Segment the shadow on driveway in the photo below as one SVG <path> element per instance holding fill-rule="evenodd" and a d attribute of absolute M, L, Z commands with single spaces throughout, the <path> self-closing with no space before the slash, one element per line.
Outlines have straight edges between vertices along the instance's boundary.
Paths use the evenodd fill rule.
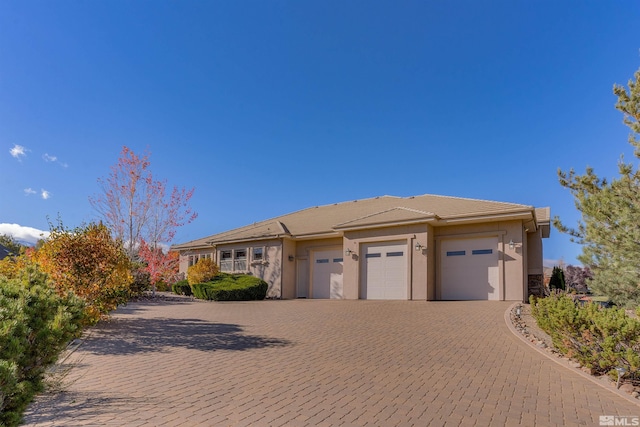
<path fill-rule="evenodd" d="M 100 324 L 95 328 L 91 337 L 82 346 L 83 351 L 103 355 L 124 355 L 142 353 L 165 352 L 172 348 L 184 348 L 205 351 L 217 351 L 221 350 L 238 351 L 274 347 L 284 347 L 292 344 L 287 340 L 245 334 L 239 325 L 207 322 L 200 319 L 185 319 L 163 318 L 146 319 L 137 318 L 133 319 L 116 319 Z"/>

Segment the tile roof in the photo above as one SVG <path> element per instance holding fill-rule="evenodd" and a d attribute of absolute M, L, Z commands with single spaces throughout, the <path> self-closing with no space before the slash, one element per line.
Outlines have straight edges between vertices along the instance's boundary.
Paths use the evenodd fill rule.
<path fill-rule="evenodd" d="M 173 249 L 185 249 L 194 247 L 207 246 L 211 243 L 217 243 L 289 236 L 301 238 L 306 236 L 321 235 L 339 235 L 337 230 L 349 228 L 413 222 L 427 222 L 437 220 L 451 220 L 472 217 L 480 217 L 513 213 L 538 212 L 531 206 L 519 204 L 427 194 L 419 196 L 405 197 L 385 196 L 312 207 L 221 233 L 173 246 Z"/>

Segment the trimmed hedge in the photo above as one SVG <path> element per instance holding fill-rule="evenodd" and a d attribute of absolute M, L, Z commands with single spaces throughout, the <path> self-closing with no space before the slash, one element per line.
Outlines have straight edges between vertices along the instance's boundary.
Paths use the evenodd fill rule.
<path fill-rule="evenodd" d="M 577 360 L 584 366 L 590 368 L 593 373 L 600 374 L 612 373 L 616 367 L 622 366 L 635 375 L 640 369 L 640 321 L 627 316 L 623 309 L 609 308 L 603 308 L 599 305 L 591 302 L 583 306 L 578 306 L 569 296 L 561 294 L 539 299 L 531 298 L 532 312 L 540 328 L 550 335 L 556 348 L 562 353 Z"/>
<path fill-rule="evenodd" d="M 261 300 L 265 299 L 268 287 L 268 284 L 263 280 L 253 276 L 245 275 L 238 275 L 220 274 L 210 282 L 195 284 L 192 285 L 194 297 L 201 299 L 219 301 L 238 301 Z"/>
<path fill-rule="evenodd" d="M 192 289 L 187 280 L 181 280 L 172 285 L 172 292 L 178 295 L 184 295 L 189 296 L 193 295 Z"/>

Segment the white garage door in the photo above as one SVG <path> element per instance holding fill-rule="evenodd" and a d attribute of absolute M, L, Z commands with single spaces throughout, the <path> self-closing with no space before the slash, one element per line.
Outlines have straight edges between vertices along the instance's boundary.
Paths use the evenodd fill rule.
<path fill-rule="evenodd" d="M 446 300 L 499 300 L 498 237 L 489 238 L 482 238 L 451 240 L 442 240 L 441 245 L 441 299 Z"/>
<path fill-rule="evenodd" d="M 312 297 L 318 299 L 339 299 L 343 298 L 343 258 L 341 250 L 334 250 L 330 251 L 318 251 L 314 253 L 313 260 Z"/>
<path fill-rule="evenodd" d="M 361 299 L 404 300 L 408 299 L 407 270 L 407 246 L 406 242 L 391 242 L 387 243 L 368 244 L 363 246 L 363 260 L 361 294 Z"/>

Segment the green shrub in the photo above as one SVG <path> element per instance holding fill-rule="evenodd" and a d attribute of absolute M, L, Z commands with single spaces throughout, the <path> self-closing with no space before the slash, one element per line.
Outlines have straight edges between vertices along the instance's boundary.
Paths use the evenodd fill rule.
<path fill-rule="evenodd" d="M 184 295 L 189 296 L 193 295 L 192 289 L 187 280 L 181 280 L 172 285 L 172 289 L 173 293 L 180 295 Z"/>
<path fill-rule="evenodd" d="M 170 291 L 170 286 L 165 282 L 161 280 L 156 283 L 156 291 L 161 292 L 165 292 Z"/>
<path fill-rule="evenodd" d="M 532 312 L 539 326 L 551 336 L 554 345 L 561 353 L 573 358 L 597 374 L 605 374 L 619 366 L 623 366 L 634 374 L 640 369 L 640 321 L 627 316 L 623 309 L 609 308 L 601 308 L 599 304 L 589 303 L 583 306 L 577 306 L 568 295 L 553 295 L 542 299 L 532 300 Z"/>
<path fill-rule="evenodd" d="M 236 301 L 263 300 L 266 296 L 268 285 L 266 282 L 256 277 L 247 275 L 232 275 L 222 274 L 217 276 L 213 281 L 205 283 L 192 284 L 193 292 L 195 297 L 201 299 L 220 301 Z"/>
<path fill-rule="evenodd" d="M 65 297 L 59 296 L 47 282 L 44 275 L 32 269 L 28 273 L 23 280 L 0 278 L 0 425 L 13 426 L 18 425 L 24 411 L 36 392 L 41 391 L 43 375 L 47 366 L 54 362 L 70 340 L 80 334 L 86 306 L 82 300 L 70 293 Z"/>

